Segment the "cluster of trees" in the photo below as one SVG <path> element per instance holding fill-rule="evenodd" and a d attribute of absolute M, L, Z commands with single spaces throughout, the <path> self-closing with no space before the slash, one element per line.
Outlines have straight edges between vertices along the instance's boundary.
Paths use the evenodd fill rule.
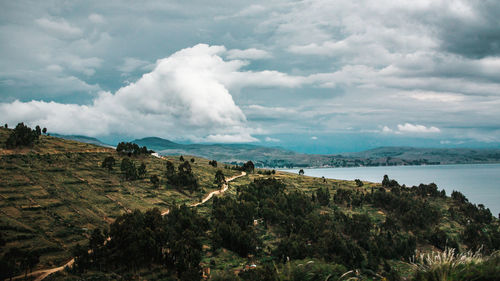
<path fill-rule="evenodd" d="M 74 248 L 75 263 L 73 269 L 77 273 L 82 273 L 90 269 L 106 272 L 127 271 L 131 270 L 135 272 L 142 268 L 150 268 L 154 265 L 164 266 L 169 269 L 172 276 L 184 280 L 200 280 L 201 276 L 202 241 L 208 228 L 208 222 L 194 210 L 184 206 L 178 207 L 173 207 L 167 216 L 162 216 L 158 209 L 151 209 L 144 213 L 137 210 L 131 213 L 125 214 L 117 218 L 115 222 L 111 224 L 110 229 L 104 233 L 98 229 L 94 230 L 89 240 L 88 245 L 84 247 L 79 245 Z"/>
<path fill-rule="evenodd" d="M 312 198 L 313 201 L 317 201 L 321 206 L 326 206 L 329 204 L 330 200 L 330 194 L 328 186 L 323 188 L 319 188 L 316 192 L 313 193 Z"/>
<path fill-rule="evenodd" d="M 494 219 L 489 209 L 482 204 L 477 205 L 470 203 L 466 197 L 461 193 L 457 191 L 452 191 L 451 198 L 453 199 L 454 205 L 450 207 L 448 211 L 452 218 L 465 225 L 465 229 L 461 234 L 462 241 L 471 249 L 476 250 L 480 248 L 485 252 L 490 253 L 500 248 L 500 230 L 497 224 L 492 224 L 493 219 Z"/>
<path fill-rule="evenodd" d="M 231 166 L 226 165 L 225 168 L 228 169 L 243 171 L 249 173 L 253 173 L 255 169 L 255 166 L 253 162 L 251 161 L 247 161 L 247 162 L 240 166 L 239 165 Z"/>
<path fill-rule="evenodd" d="M 139 167 L 136 167 L 135 163 L 131 160 L 128 158 L 123 158 L 120 167 L 121 170 L 124 174 L 126 180 L 130 180 L 130 181 L 139 179 L 144 177 L 146 173 L 147 172 L 145 163 L 143 161 Z"/>
<path fill-rule="evenodd" d="M 29 251 L 13 247 L 8 250 L 0 259 L 0 279 L 2 280 L 13 277 L 19 274 L 24 273 L 26 278 L 28 271 L 31 272 L 39 262 L 40 254 L 35 251 Z M 1 240 L 0 243 L 1 246 L 4 246 L 5 241 Z"/>
<path fill-rule="evenodd" d="M 217 167 L 217 161 L 215 160 L 211 160 L 207 163 L 210 165 L 214 167 Z"/>
<path fill-rule="evenodd" d="M 387 177 L 385 186 L 368 193 L 346 189 L 336 189 L 332 204 L 330 190 L 325 187 L 317 189 L 309 196 L 300 191 L 287 189 L 283 183 L 275 179 L 258 179 L 246 187 L 238 187 L 236 198 L 216 198 L 212 207 L 212 240 L 215 248 L 225 247 L 245 257 L 249 254 L 260 255 L 270 255 L 282 261 L 316 258 L 351 269 L 358 268 L 382 273 L 394 280 L 398 279 L 397 273 L 385 261 L 389 259 L 407 259 L 414 254 L 417 243 L 431 244 L 439 248 L 454 247 L 458 248 L 461 243 L 465 243 L 469 249 L 475 249 L 481 245 L 490 251 L 499 248 L 500 236 L 497 224 L 491 224 L 492 216 L 484 206 L 476 206 L 467 202 L 463 195 L 454 192 L 452 196 L 457 203 L 452 210 L 456 217 L 465 219 L 468 223 L 464 232 L 458 239 L 449 235 L 437 226 L 442 217 L 442 211 L 429 202 L 434 198 L 440 200 L 446 196 L 444 192 L 438 190 L 435 184 L 423 184 L 411 187 L 401 186 Z M 348 215 L 339 210 L 336 205 L 358 206 L 368 204 L 384 211 L 386 221 L 376 224 L 369 215 L 356 213 L 352 215 Z M 259 237 L 254 221 L 260 221 L 265 228 L 272 227 L 274 234 L 278 236 L 278 244 L 274 247 L 263 249 L 263 244 Z M 331 206 L 333 211 L 329 214 L 320 212 L 319 206 Z"/>
<path fill-rule="evenodd" d="M 179 165 L 177 171 L 176 170 L 174 165 L 171 161 L 167 161 L 166 166 L 166 170 L 167 184 L 174 187 L 178 189 L 185 189 L 191 192 L 199 191 L 201 187 L 199 186 L 198 181 L 194 175 L 190 163 L 187 161 L 185 161 Z"/>
<path fill-rule="evenodd" d="M 254 220 L 262 221 L 264 227 L 271 227 L 279 238 L 279 242 L 275 248 L 265 250 L 278 259 L 284 262 L 290 259 L 316 258 L 351 268 L 359 268 L 364 267 L 377 269 L 383 258 L 406 258 L 412 255 L 416 246 L 416 238 L 410 234 L 400 234 L 391 230 L 383 229 L 375 229 L 374 224 L 368 215 L 358 214 L 349 216 L 338 210 L 331 214 L 320 214 L 319 205 L 328 205 L 331 197 L 327 188 L 321 188 L 315 191 L 312 197 L 296 190 L 288 190 L 282 182 L 272 179 L 257 179 L 246 187 L 238 188 L 236 198 L 227 197 L 215 199 L 212 208 L 212 218 L 213 224 L 212 237 L 214 248 L 223 247 L 230 249 L 244 257 L 249 254 L 263 254 L 262 243 L 258 237 L 254 224 Z"/>
<path fill-rule="evenodd" d="M 130 158 L 132 155 L 136 156 L 141 155 L 154 153 L 154 151 L 152 150 L 148 150 L 146 146 L 141 147 L 138 145 L 134 143 L 126 142 L 121 142 L 117 145 L 116 150 L 119 154 L 120 153 L 128 155 Z"/>
<path fill-rule="evenodd" d="M 243 171 L 247 172 L 248 173 L 253 173 L 255 168 L 254 163 L 252 161 L 248 161 L 242 165 L 240 170 Z"/>
<path fill-rule="evenodd" d="M 276 172 L 273 168 L 273 170 L 258 170 L 257 172 L 258 174 L 267 175 L 272 175 L 276 174 Z"/>
<path fill-rule="evenodd" d="M 34 130 L 27 126 L 23 123 L 19 123 L 12 131 L 6 141 L 6 147 L 11 149 L 12 148 L 20 147 L 25 146 L 33 146 L 36 140 L 38 140 L 40 135 L 47 132 L 46 128 L 41 129 L 38 124 Z"/>

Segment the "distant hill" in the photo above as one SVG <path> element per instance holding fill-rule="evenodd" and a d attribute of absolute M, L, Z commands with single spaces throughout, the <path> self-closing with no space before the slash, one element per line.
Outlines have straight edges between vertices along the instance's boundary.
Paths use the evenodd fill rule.
<path fill-rule="evenodd" d="M 358 159 L 371 159 L 372 161 L 394 163 L 400 164 L 416 162 L 420 162 L 420 164 L 450 164 L 473 163 L 492 163 L 500 161 L 500 149 L 481 149 L 459 148 L 425 148 L 403 147 L 382 147 L 360 152 L 342 154 L 347 157 Z"/>
<path fill-rule="evenodd" d="M 77 141 L 79 142 L 97 145 L 107 147 L 114 147 L 114 146 L 107 144 L 103 142 L 96 138 L 79 135 L 67 135 L 55 134 L 51 134 L 52 136 L 64 139 Z"/>
<path fill-rule="evenodd" d="M 257 162 L 270 161 L 277 159 L 296 159 L 299 154 L 292 151 L 276 147 L 267 147 L 248 144 L 180 144 L 164 139 L 153 137 L 144 138 L 131 141 L 141 146 L 146 146 L 162 155 L 193 155 L 210 159 L 214 159 L 218 161 L 230 163 L 234 162 L 238 163 L 250 160 Z"/>
<path fill-rule="evenodd" d="M 477 163 L 500 163 L 500 149 L 477 149 L 455 148 L 424 148 L 402 147 L 382 147 L 355 153 L 346 153 L 334 155 L 304 154 L 277 147 L 269 147 L 247 144 L 179 144 L 165 139 L 154 137 L 142 138 L 132 141 L 142 146 L 146 146 L 163 155 L 193 155 L 228 163 L 240 163 L 251 160 L 259 167 L 341 167 L 409 165 L 454 164 Z"/>

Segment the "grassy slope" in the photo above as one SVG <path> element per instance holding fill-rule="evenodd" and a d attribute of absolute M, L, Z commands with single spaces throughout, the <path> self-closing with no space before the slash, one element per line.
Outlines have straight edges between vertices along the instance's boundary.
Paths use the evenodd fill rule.
<path fill-rule="evenodd" d="M 164 174 L 165 168 L 165 160 L 147 156 L 133 159 L 138 165 L 142 162 L 146 163 L 148 172 L 145 179 L 130 182 L 124 181 L 119 169 L 122 157 L 112 149 L 42 135 L 38 143 L 32 148 L 9 150 L 2 149 L 10 131 L 2 128 L 0 132 L 0 194 L 0 229 L 7 244 L 4 250 L 14 246 L 39 250 L 43 253 L 39 267 L 44 268 L 54 265 L 59 265 L 71 257 L 70 248 L 77 243 L 85 242 L 91 230 L 97 227 L 104 227 L 119 215 L 130 209 L 146 209 L 157 207 L 163 210 L 173 203 L 177 204 L 195 202 L 206 193 L 216 188 L 212 181 L 217 168 L 208 165 L 208 160 L 197 158 L 192 165 L 193 171 L 204 189 L 204 193 L 184 194 L 172 189 L 166 189 Z M 99 166 L 106 156 L 113 156 L 117 160 L 113 171 L 109 172 Z M 155 190 L 149 181 L 149 177 L 154 174 L 158 175 L 162 181 L 160 189 Z M 227 177 L 238 174 L 237 171 L 223 170 Z M 169 158 L 177 167 L 181 162 L 176 158 Z"/>
<path fill-rule="evenodd" d="M 165 160 L 149 156 L 135 159 L 136 163 L 145 162 L 148 168 L 147 178 L 154 173 L 162 178 L 162 182 L 160 190 L 155 190 L 147 179 L 130 182 L 124 181 L 119 169 L 121 157 L 112 149 L 57 138 L 42 136 L 40 143 L 33 148 L 13 151 L 0 150 L 0 228 L 8 242 L 7 247 L 14 246 L 42 249 L 44 253 L 39 267 L 44 268 L 54 265 L 60 265 L 70 257 L 69 247 L 79 242 L 84 242 L 92 229 L 96 227 L 104 227 L 116 217 L 129 209 L 139 209 L 144 210 L 154 207 L 165 209 L 172 203 L 195 202 L 204 194 L 184 194 L 174 190 L 166 189 L 163 174 L 165 170 Z M 353 181 L 346 181 L 316 178 L 281 172 L 277 172 L 275 177 L 285 182 L 289 189 L 300 189 L 309 194 L 321 187 L 328 187 L 332 196 L 338 188 L 356 189 L 368 193 L 372 187 L 378 188 L 381 184 L 365 182 L 364 187 L 357 187 Z M 230 251 L 222 249 L 213 253 L 206 247 L 204 262 L 208 264 L 213 259 L 217 265 L 213 270 L 231 268 L 235 270 L 243 268 L 246 263 L 259 261 L 239 257 Z M 215 187 L 212 182 L 216 169 L 208 165 L 208 159 L 196 158 L 192 169 L 207 193 Z M 385 215 L 382 211 L 367 205 L 357 208 L 340 205 L 336 206 L 347 213 L 367 213 L 377 224 L 385 221 Z M 230 188 L 225 197 L 235 193 L 236 187 L 246 185 L 256 178 L 269 176 L 254 174 L 230 182 Z M 463 227 L 445 217 L 438 226 L 455 236 Z M 266 231 L 262 226 L 258 226 L 260 235 L 266 245 L 276 244 L 277 239 L 272 231 Z M 114 170 L 110 173 L 100 167 L 101 160 L 110 155 L 118 159 Z M 430 203 L 437 205 L 445 215 L 451 199 L 436 199 Z M 210 213 L 211 201 L 197 208 L 203 214 Z M 0 129 L 0 148 L 8 135 L 8 130 Z M 177 165 L 181 163 L 176 156 L 167 158 Z M 231 170 L 224 170 L 227 177 L 239 173 Z M 395 265 L 405 271 L 405 264 L 401 262 Z M 333 208 L 323 207 L 322 212 L 332 212 Z M 428 245 L 418 245 L 422 249 L 432 248 Z M 211 243 L 206 241 L 207 247 Z M 184 157 L 188 160 L 192 157 Z"/>

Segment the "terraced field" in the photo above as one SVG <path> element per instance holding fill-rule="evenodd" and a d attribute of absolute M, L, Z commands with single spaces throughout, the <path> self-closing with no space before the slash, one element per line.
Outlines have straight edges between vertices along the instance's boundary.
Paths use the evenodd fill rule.
<path fill-rule="evenodd" d="M 166 209 L 171 205 L 197 202 L 207 193 L 218 188 L 213 182 L 214 175 L 217 169 L 209 165 L 207 159 L 195 158 L 195 162 L 191 164 L 194 173 L 203 188 L 202 192 L 190 194 L 166 187 L 165 172 L 166 159 L 161 159 L 151 156 L 131 157 L 137 166 L 144 161 L 148 169 L 145 178 L 134 181 L 126 181 L 120 170 L 121 156 L 112 149 L 48 136 L 42 136 L 34 147 L 14 150 L 0 149 L 0 229 L 7 244 L 3 249 L 17 247 L 35 250 L 41 254 L 41 261 L 37 267 L 42 268 L 61 265 L 71 257 L 71 248 L 77 243 L 84 243 L 93 229 L 97 227 L 103 228 L 121 214 L 134 209 L 144 210 L 156 207 L 161 210 Z M 106 156 L 112 156 L 117 160 L 113 170 L 109 172 L 99 166 Z M 157 175 L 161 180 L 160 188 L 154 188 L 149 179 L 151 175 Z M 9 133 L 5 128 L 0 130 L 0 147 L 2 147 Z M 228 178 L 240 172 L 219 167 Z M 177 166 L 182 162 L 176 157 L 166 157 Z"/>

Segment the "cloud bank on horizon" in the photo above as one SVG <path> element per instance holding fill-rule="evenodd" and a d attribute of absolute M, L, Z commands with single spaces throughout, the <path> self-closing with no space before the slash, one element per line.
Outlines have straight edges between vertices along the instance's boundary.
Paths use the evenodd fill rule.
<path fill-rule="evenodd" d="M 52 132 L 102 137 L 117 136 L 134 138 L 154 135 L 178 140 L 214 142 L 257 142 L 317 152 L 361 149 L 380 145 L 481 146 L 498 146 L 500 142 L 500 35 L 500 3 L 493 1 L 340 1 L 309 0 L 291 3 L 287 1 L 257 1 L 250 5 L 244 1 L 162 3 L 147 1 L 142 4 L 126 1 L 81 3 L 21 1 L 0 3 L 0 121 L 13 125 L 19 121 L 47 126 Z M 319 146 L 329 146 L 331 150 L 317 151 Z M 352 147 L 341 147 L 350 142 Z"/>

